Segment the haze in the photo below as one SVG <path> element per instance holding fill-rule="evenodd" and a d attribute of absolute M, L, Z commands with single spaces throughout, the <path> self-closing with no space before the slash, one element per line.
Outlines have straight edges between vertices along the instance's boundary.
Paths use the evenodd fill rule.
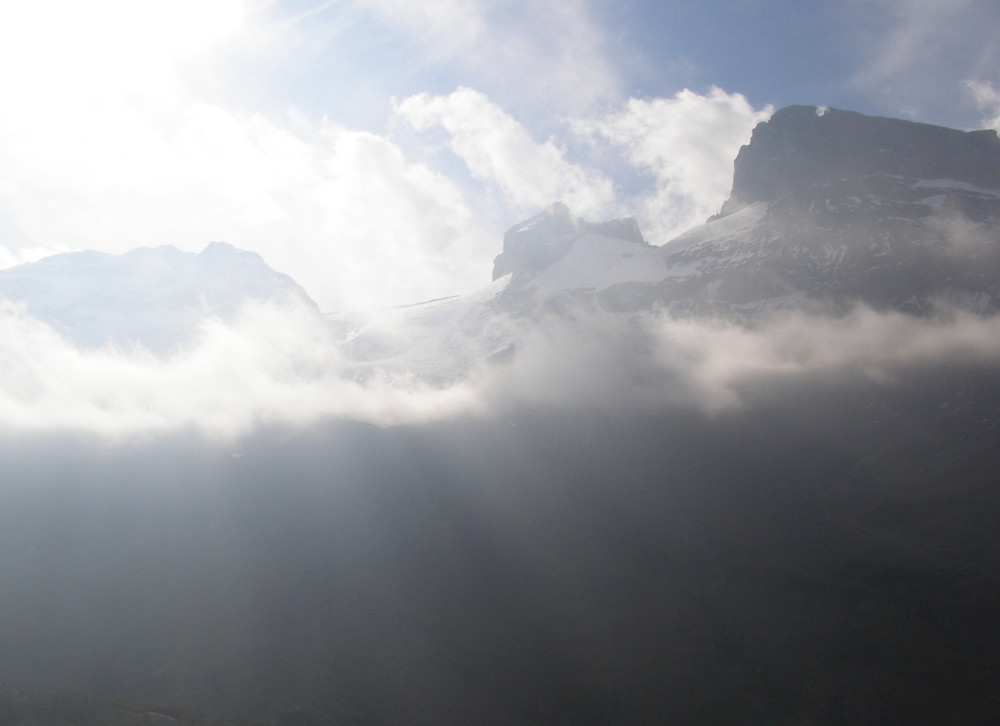
<path fill-rule="evenodd" d="M 967 129 L 1000 127 L 1000 8 L 993 0 L 668 3 L 234 0 L 56 2 L 0 8 L 0 558 L 0 723 L 63 726 L 236 723 L 265 725 L 830 724 L 994 723 L 1000 716 L 998 432 L 1000 428 L 1000 190 L 998 137 L 876 119 L 845 110 Z M 738 153 L 768 120 L 758 155 Z"/>

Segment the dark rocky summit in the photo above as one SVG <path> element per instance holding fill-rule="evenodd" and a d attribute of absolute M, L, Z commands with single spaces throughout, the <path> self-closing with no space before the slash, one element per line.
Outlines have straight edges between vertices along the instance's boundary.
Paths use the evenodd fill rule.
<path fill-rule="evenodd" d="M 859 304 L 924 316 L 955 308 L 983 314 L 1000 310 L 1000 139 L 993 130 L 967 132 L 919 123 L 809 106 L 786 107 L 758 126 L 736 159 L 731 195 L 714 218 L 656 249 L 644 244 L 634 220 L 619 220 L 601 225 L 579 222 L 561 203 L 508 230 L 492 276 L 515 275 L 503 300 L 521 310 L 530 310 L 532 297 L 544 299 L 565 295 L 595 299 L 603 306 L 618 311 L 663 308 L 681 316 L 717 316 L 745 320 L 776 310 L 799 308 L 845 311 Z M 594 251 L 580 252 L 578 241 L 586 232 L 643 243 L 643 248 L 596 258 Z M 553 278 L 568 287 L 554 290 Z M 533 285 L 544 276 L 548 286 Z"/>
<path fill-rule="evenodd" d="M 883 175 L 920 179 L 948 179 L 994 190 L 1000 189 L 1000 139 L 994 129 L 968 132 L 896 119 L 868 116 L 853 112 L 804 106 L 790 106 L 782 109 L 755 128 L 750 144 L 742 147 L 735 162 L 732 194 L 721 212 L 723 216 L 756 201 L 771 202 L 802 189 L 843 180 Z"/>
<path fill-rule="evenodd" d="M 736 159 L 732 192 L 717 218 L 664 246 L 667 268 L 685 270 L 684 275 L 668 275 L 653 295 L 658 303 L 683 313 L 747 316 L 769 310 L 818 305 L 840 311 L 859 304 L 923 315 L 954 307 L 979 313 L 995 312 L 1000 304 L 1000 140 L 993 130 L 969 132 L 849 112 L 797 106 L 779 110 L 770 120 L 758 125 Z"/>

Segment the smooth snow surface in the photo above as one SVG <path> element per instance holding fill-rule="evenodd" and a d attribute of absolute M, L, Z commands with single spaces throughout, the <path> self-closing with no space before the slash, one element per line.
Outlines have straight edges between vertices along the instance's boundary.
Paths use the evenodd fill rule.
<path fill-rule="evenodd" d="M 560 259 L 532 279 L 531 283 L 536 289 L 546 292 L 577 289 L 592 289 L 599 290 L 624 281 L 657 282 L 665 277 L 665 268 L 657 248 L 645 247 L 634 242 L 592 234 L 586 234 L 574 240 L 572 249 Z"/>

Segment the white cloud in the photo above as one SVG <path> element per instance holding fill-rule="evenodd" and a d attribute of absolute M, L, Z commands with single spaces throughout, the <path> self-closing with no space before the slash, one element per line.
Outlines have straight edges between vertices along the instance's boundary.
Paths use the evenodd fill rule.
<path fill-rule="evenodd" d="M 359 383 L 332 327 L 311 308 L 269 303 L 248 305 L 233 325 L 205 319 L 197 343 L 165 359 L 137 350 L 80 350 L 9 302 L 0 306 L 0 432 L 86 432 L 114 441 L 186 430 L 229 441 L 265 425 L 306 426 L 331 417 L 388 425 L 417 423 L 459 416 L 501 416 L 520 407 L 599 414 L 695 408 L 710 414 L 743 406 L 747 390 L 759 390 L 761 383 L 795 390 L 824 381 L 857 381 L 892 386 L 916 373 L 954 365 L 997 365 L 1000 361 L 1000 319 L 961 314 L 930 320 L 862 309 L 838 319 L 790 312 L 749 328 L 722 321 L 682 320 L 654 314 L 638 318 L 590 312 L 572 319 L 556 316 L 520 324 L 515 355 L 509 361 L 472 369 L 468 376 L 445 386 L 430 386 L 402 373 L 387 375 L 366 369 L 366 380 Z"/>
<path fill-rule="evenodd" d="M 316 191 L 320 240 L 303 229 L 304 255 L 315 246 L 328 250 L 328 264 L 307 275 L 312 284 L 304 283 L 309 290 L 320 290 L 324 284 L 342 287 L 339 296 L 346 302 L 368 301 L 384 305 L 419 301 L 443 295 L 469 291 L 488 281 L 490 264 L 499 246 L 499 237 L 486 221 L 475 218 L 460 191 L 450 180 L 422 165 L 408 162 L 400 150 L 386 139 L 372 134 L 329 128 L 327 134 L 333 147 L 323 160 L 324 181 Z"/>
<path fill-rule="evenodd" d="M 426 420 L 458 411 L 476 410 L 476 402 L 468 386 L 459 385 L 446 390 L 436 390 L 412 381 L 397 379 L 358 384 L 347 374 L 328 325 L 310 309 L 266 304 L 248 305 L 235 325 L 227 326 L 215 320 L 205 320 L 198 345 L 168 359 L 159 359 L 141 350 L 126 352 L 116 349 L 80 350 L 16 307 L 0 300 L 0 429 L 24 431 L 83 431 L 114 439 L 190 429 L 211 437 L 232 438 L 265 424 L 307 425 L 323 417 L 342 416 L 384 424 Z"/>
<path fill-rule="evenodd" d="M 972 80 L 968 80 L 964 83 L 972 95 L 978 108 L 986 114 L 982 120 L 983 128 L 991 128 L 1000 131 L 1000 92 L 989 83 Z"/>
<path fill-rule="evenodd" d="M 771 107 L 756 111 L 741 94 L 729 94 L 718 88 L 712 88 L 706 96 L 685 89 L 671 98 L 630 99 L 624 111 L 596 120 L 579 120 L 574 125 L 578 132 L 595 140 L 605 140 L 622 149 L 631 164 L 653 174 L 656 185 L 655 190 L 632 204 L 648 239 L 656 243 L 662 243 L 718 212 L 728 195 L 732 181 L 733 161 L 741 145 L 748 142 L 753 126 L 771 116 Z"/>
<path fill-rule="evenodd" d="M 664 411 L 676 406 L 694 408 L 710 414 L 743 407 L 747 390 L 758 389 L 762 383 L 796 390 L 825 381 L 853 381 L 893 387 L 913 373 L 955 365 L 1000 365 L 1000 319 L 962 314 L 931 320 L 859 308 L 849 315 L 837 318 L 799 313 L 779 314 L 750 328 L 722 320 L 675 319 L 665 315 L 627 321 L 610 315 L 594 315 L 569 325 L 550 322 L 525 336 L 512 363 L 478 383 L 488 412 L 521 405 L 590 412 Z"/>
<path fill-rule="evenodd" d="M 5 3 L 0 10 L 0 93 L 54 112 L 85 101 L 100 102 L 126 93 L 153 99 L 173 92 L 177 64 L 202 54 L 238 33 L 246 18 L 243 0 L 178 0 L 135 3 L 128 0 L 94 0 L 85 4 L 68 0 L 51 0 L 43 3 Z"/>
<path fill-rule="evenodd" d="M 422 132 L 434 126 L 442 126 L 450 135 L 450 148 L 461 158 L 476 179 L 498 186 L 509 204 L 522 212 L 532 212 L 561 199 L 576 213 L 587 216 L 601 216 L 613 208 L 614 190 L 610 180 L 599 172 L 569 163 L 564 150 L 551 139 L 541 143 L 535 141 L 524 127 L 478 91 L 462 88 L 446 96 L 417 95 L 406 98 L 395 106 L 396 113 Z"/>

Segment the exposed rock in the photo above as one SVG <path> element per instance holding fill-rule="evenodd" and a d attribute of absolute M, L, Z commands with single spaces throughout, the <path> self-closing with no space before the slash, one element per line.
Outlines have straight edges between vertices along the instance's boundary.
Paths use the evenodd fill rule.
<path fill-rule="evenodd" d="M 720 212 L 722 217 L 756 201 L 770 202 L 805 187 L 879 174 L 928 179 L 949 179 L 991 189 L 1000 189 L 1000 141 L 995 130 L 965 132 L 937 126 L 832 109 L 821 109 L 811 106 L 791 106 L 780 110 L 754 129 L 750 144 L 742 147 L 735 162 L 732 194 Z"/>

